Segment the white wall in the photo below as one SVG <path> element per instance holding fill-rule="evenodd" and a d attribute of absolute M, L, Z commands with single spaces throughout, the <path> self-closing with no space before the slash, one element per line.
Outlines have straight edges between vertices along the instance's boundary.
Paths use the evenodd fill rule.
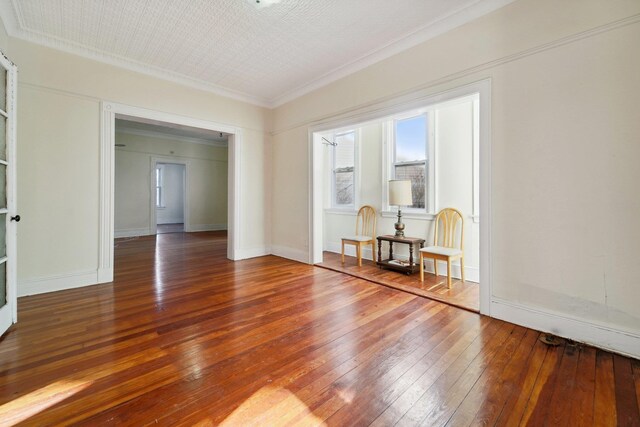
<path fill-rule="evenodd" d="M 227 193 L 228 149 L 189 142 L 171 137 L 157 137 L 116 132 L 116 143 L 126 145 L 115 149 L 115 233 L 117 237 L 147 235 L 152 233 L 150 209 L 151 203 L 152 158 L 189 163 L 188 181 L 189 193 L 188 231 L 220 230 L 227 228 Z M 167 219 L 172 221 L 178 219 L 175 214 L 169 213 Z M 170 176 L 173 165 L 166 165 L 167 175 Z M 157 216 L 157 223 L 161 225 L 162 217 Z M 182 206 L 182 194 L 177 196 Z M 182 173 L 179 168 L 180 178 Z"/>
<path fill-rule="evenodd" d="M 163 207 L 156 207 L 156 220 L 157 224 L 177 224 L 184 223 L 184 203 L 185 165 L 167 163 L 162 165 Z M 211 185 L 218 184 L 227 188 L 226 179 L 221 182 L 212 182 Z M 224 199 L 225 210 L 227 203 L 226 193 Z M 219 195 L 216 199 L 220 199 Z"/>
<path fill-rule="evenodd" d="M 435 144 L 436 160 L 435 192 L 436 196 L 435 212 L 446 207 L 454 207 L 462 212 L 465 225 L 465 267 L 466 279 L 477 282 L 479 278 L 479 223 L 473 221 L 473 198 L 474 176 L 473 171 L 474 107 L 474 99 L 467 98 L 435 106 L 434 114 L 435 136 L 431 143 Z M 390 234 L 395 233 L 394 224 L 397 220 L 395 207 L 382 216 L 383 208 L 382 192 L 384 139 L 382 121 L 358 127 L 359 141 L 359 168 L 356 172 L 360 206 L 367 204 L 373 206 L 378 213 L 377 226 L 377 235 Z M 355 229 L 356 210 L 341 212 L 330 209 L 330 192 L 331 180 L 330 161 L 333 147 L 324 144 L 323 148 L 325 171 L 324 176 L 325 210 L 324 214 L 323 243 L 324 251 L 341 252 L 341 237 L 353 235 Z M 412 217 L 405 209 L 403 216 L 406 236 L 426 238 L 425 245 L 433 245 L 434 219 Z M 395 245 L 394 254 L 400 257 L 408 257 L 408 247 L 404 245 Z M 452 270 L 454 277 L 460 277 L 459 265 L 456 261 Z M 366 259 L 372 259 L 370 249 L 366 247 L 363 253 Z M 351 255 L 355 255 L 355 248 L 347 245 L 346 252 Z M 387 258 L 388 248 L 386 242 L 383 246 L 383 256 Z M 432 262 L 426 261 L 427 271 L 433 271 Z M 446 263 L 443 263 L 440 273 L 446 274 Z"/>
<path fill-rule="evenodd" d="M 633 0 L 600 1 L 596 0 L 520 0 L 481 18 L 349 76 L 274 110 L 273 175 L 272 234 L 274 248 L 308 259 L 309 213 L 308 129 L 326 122 L 347 121 L 349 117 L 393 105 L 397 97 L 424 97 L 484 79 L 491 78 L 491 165 L 491 201 L 491 313 L 510 320 L 640 356 L 640 306 L 637 302 L 640 246 L 640 198 L 636 197 L 640 173 L 636 160 L 640 157 L 640 127 L 636 107 L 640 84 L 640 21 L 640 2 Z"/>
<path fill-rule="evenodd" d="M 18 66 L 18 210 L 22 217 L 18 233 L 18 294 L 24 295 L 96 283 L 98 271 L 99 202 L 100 102 L 107 101 L 221 123 L 241 129 L 242 135 L 240 198 L 240 247 L 235 256 L 244 257 L 268 253 L 270 235 L 269 135 L 270 112 L 266 109 L 101 63 L 11 38 L 8 55 Z M 208 223 L 202 211 L 195 211 L 194 223 Z"/>

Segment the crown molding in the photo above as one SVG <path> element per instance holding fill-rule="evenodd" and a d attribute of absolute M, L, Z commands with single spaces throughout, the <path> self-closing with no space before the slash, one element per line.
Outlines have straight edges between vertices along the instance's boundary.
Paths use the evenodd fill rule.
<path fill-rule="evenodd" d="M 248 94 L 219 86 L 209 82 L 164 69 L 100 50 L 86 46 L 82 44 L 62 39 L 25 28 L 20 21 L 15 0 L 0 0 L 0 15 L 8 35 L 15 38 L 82 57 L 168 81 L 208 92 L 228 98 L 266 108 L 272 107 L 272 103 L 268 99 Z"/>
<path fill-rule="evenodd" d="M 119 124 L 116 128 L 115 132 L 118 133 L 149 137 L 163 139 L 173 141 L 179 141 L 216 147 L 228 148 L 228 142 L 214 141 L 197 138 L 182 136 L 167 134 L 160 132 L 155 132 L 150 130 L 134 129 L 128 128 Z"/>
<path fill-rule="evenodd" d="M 308 83 L 287 92 L 271 101 L 271 107 L 276 108 L 304 95 L 372 65 L 454 29 L 482 16 L 505 6 L 516 0 L 479 0 L 471 5 L 460 9 L 427 24 L 410 34 L 366 54 Z"/>
<path fill-rule="evenodd" d="M 24 28 L 20 18 L 18 5 L 15 0 L 0 0 L 0 17 L 9 36 L 54 49 L 150 76 L 265 108 L 275 108 L 399 53 L 422 43 L 509 4 L 516 0 L 477 0 L 473 3 L 427 24 L 406 36 L 397 39 L 311 81 L 288 91 L 281 95 L 271 99 L 255 96 L 216 85 L 209 82 L 157 67 L 80 44 Z"/>

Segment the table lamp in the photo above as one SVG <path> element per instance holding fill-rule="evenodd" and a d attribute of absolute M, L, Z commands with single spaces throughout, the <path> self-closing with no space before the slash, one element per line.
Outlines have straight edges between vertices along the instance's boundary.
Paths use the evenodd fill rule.
<path fill-rule="evenodd" d="M 404 231 L 405 225 L 402 223 L 401 216 L 402 218 L 400 206 L 410 206 L 413 204 L 411 187 L 411 180 L 391 180 L 388 182 L 389 192 L 389 206 L 398 206 L 398 221 L 394 224 L 396 229 L 395 236 L 398 237 L 404 237 Z"/>

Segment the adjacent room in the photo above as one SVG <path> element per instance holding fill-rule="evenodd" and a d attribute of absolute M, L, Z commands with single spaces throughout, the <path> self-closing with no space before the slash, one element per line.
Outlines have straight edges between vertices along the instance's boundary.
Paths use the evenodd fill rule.
<path fill-rule="evenodd" d="M 640 226 L 639 169 L 640 7 L 639 0 L 230 0 L 178 1 L 0 0 L 0 425 L 325 426 L 640 426 Z"/>
<path fill-rule="evenodd" d="M 449 99 L 362 124 L 321 132 L 316 137 L 322 145 L 323 184 L 322 188 L 324 204 L 322 221 L 323 259 L 318 265 L 388 286 L 449 303 L 478 312 L 480 272 L 479 251 L 479 137 L 480 133 L 479 94 Z M 450 261 L 449 268 L 446 259 L 428 258 L 429 251 L 460 252 L 461 257 Z M 394 183 L 406 185 L 407 200 L 392 201 Z M 423 274 L 421 279 L 419 265 L 421 254 L 423 258 Z M 443 247 L 447 231 L 451 233 L 451 240 Z M 445 215 L 448 211 L 453 215 L 447 225 Z M 461 264 L 465 269 L 465 281 L 461 280 Z M 438 262 L 439 274 L 435 275 L 434 262 Z M 439 234 L 438 241 L 434 240 L 437 227 Z M 400 208 L 401 217 L 399 222 L 397 214 Z"/>

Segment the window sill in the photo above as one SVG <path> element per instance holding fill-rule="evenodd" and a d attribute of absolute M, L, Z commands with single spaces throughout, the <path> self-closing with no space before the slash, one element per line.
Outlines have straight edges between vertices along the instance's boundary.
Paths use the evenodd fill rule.
<path fill-rule="evenodd" d="M 402 219 L 411 219 L 426 220 L 430 221 L 434 219 L 435 215 L 430 213 L 426 213 L 410 212 L 402 211 Z M 382 211 L 381 216 L 385 218 L 397 218 L 397 210 L 395 211 Z"/>
<path fill-rule="evenodd" d="M 325 214 L 329 214 L 341 215 L 356 216 L 358 211 L 352 208 L 343 208 L 345 209 L 337 208 L 329 208 L 324 210 Z"/>

